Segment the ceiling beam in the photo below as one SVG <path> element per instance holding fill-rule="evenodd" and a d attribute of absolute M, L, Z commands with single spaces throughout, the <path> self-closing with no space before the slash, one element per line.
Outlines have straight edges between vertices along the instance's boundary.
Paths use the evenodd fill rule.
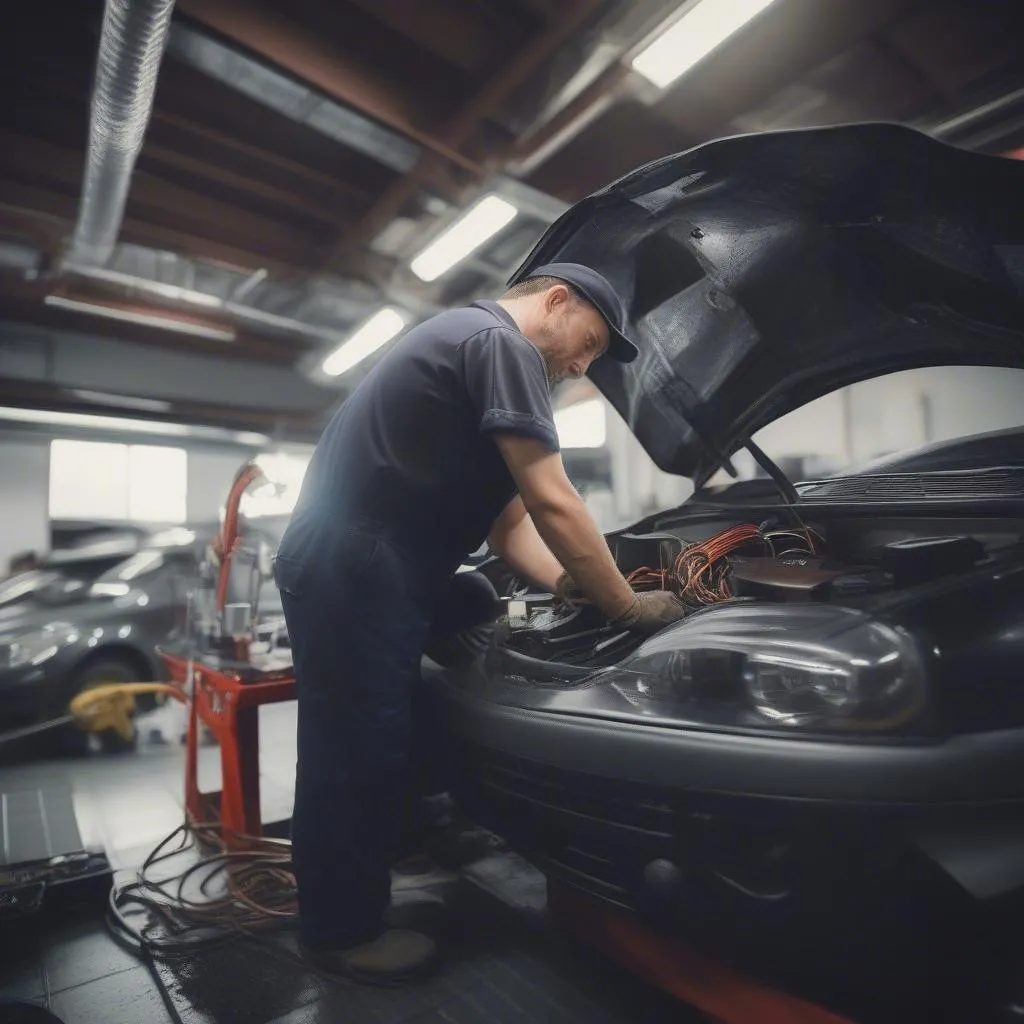
<path fill-rule="evenodd" d="M 317 260 L 311 248 L 304 249 L 297 261 L 277 249 L 260 252 L 240 247 L 235 240 L 230 242 L 199 235 L 174 223 L 173 209 L 168 210 L 168 223 L 154 223 L 139 216 L 138 211 L 130 209 L 123 226 L 121 241 L 174 252 L 178 254 L 217 263 L 232 269 L 250 273 L 262 269 L 283 280 L 306 280 Z M 76 215 L 77 201 L 73 196 L 56 190 L 9 180 L 0 182 L 0 227 L 10 213 L 12 229 L 16 222 L 21 229 L 32 218 L 45 227 L 49 238 L 59 244 L 70 232 Z M 56 225 L 58 221 L 63 225 L 58 232 Z M 49 255 L 54 255 L 57 250 L 52 248 Z"/>
<path fill-rule="evenodd" d="M 165 138 L 163 133 L 153 129 L 159 125 L 204 141 L 224 151 L 234 152 L 255 163 L 272 167 L 334 195 L 335 199 L 347 206 L 364 204 L 369 195 L 362 189 L 336 176 L 311 167 L 270 148 L 265 148 L 235 137 L 182 115 L 157 109 L 153 113 L 149 136 L 154 141 Z"/>
<path fill-rule="evenodd" d="M 326 409 L 268 410 L 262 407 L 230 406 L 193 401 L 171 400 L 169 410 L 160 418 L 166 421 L 194 425 L 222 427 L 233 430 L 273 434 L 278 441 L 315 441 L 322 429 Z M 122 407 L 116 404 L 117 395 L 112 395 L 109 403 L 90 401 L 75 392 L 84 390 L 47 383 L 0 376 L 0 404 L 19 408 L 42 409 L 51 412 L 70 412 L 90 415 L 121 416 L 132 418 L 154 418 L 150 414 L 132 407 L 130 403 L 133 398 L 146 398 L 140 395 L 125 395 L 126 403 Z"/>
<path fill-rule="evenodd" d="M 342 203 L 323 204 L 310 197 L 304 192 L 288 190 L 171 148 L 147 142 L 138 162 L 141 169 L 160 177 L 160 166 L 184 172 L 197 179 L 224 185 L 240 193 L 271 203 L 283 210 L 291 210 L 308 219 L 335 225 L 338 229 L 351 222 L 354 212 L 363 205 L 350 200 Z"/>
<path fill-rule="evenodd" d="M 172 75 L 162 74 L 160 103 L 153 111 L 142 154 L 151 148 L 177 152 L 184 159 L 195 160 L 255 179 L 264 178 L 286 188 L 292 183 L 309 201 L 338 203 L 343 209 L 366 206 L 374 194 L 368 188 L 344 179 L 334 167 L 330 172 L 312 167 L 277 148 L 241 138 L 235 134 L 199 121 L 177 110 L 171 110 L 167 88 L 172 82 Z M 47 79 L 33 77 L 19 82 L 11 79 L 8 84 L 19 89 L 23 97 L 7 116 L 10 131 L 38 138 L 73 140 L 88 119 L 87 97 L 76 92 L 73 87 L 52 77 Z M 0 85 L 5 76 L 0 68 Z M 197 83 L 204 80 L 196 73 Z M 85 147 L 84 133 L 80 144 Z"/>
<path fill-rule="evenodd" d="M 510 40 L 515 43 L 517 34 L 525 34 L 522 14 L 499 3 L 492 3 L 486 17 L 481 17 L 477 10 L 460 0 L 433 0 L 429 3 L 411 3 L 407 0 L 348 0 L 353 4 L 394 31 L 427 49 L 470 76 L 476 76 L 507 52 Z"/>
<path fill-rule="evenodd" d="M 578 31 L 600 6 L 600 0 L 564 0 L 550 24 L 526 44 L 449 120 L 439 135 L 447 147 L 458 148 L 464 144 L 487 115 L 491 114 L 548 61 L 553 58 L 568 38 Z M 388 187 L 377 202 L 355 229 L 346 232 L 330 255 L 328 267 L 344 265 L 345 257 L 358 247 L 365 245 L 398 215 L 423 182 L 436 162 L 429 153 L 424 153 L 411 171 Z M 495 164 L 507 154 L 496 154 L 491 163 Z M 475 173 L 478 179 L 483 177 L 487 170 L 481 168 Z"/>
<path fill-rule="evenodd" d="M 422 102 L 396 85 L 377 67 L 350 54 L 341 55 L 331 41 L 303 30 L 279 10 L 247 0 L 178 0 L 178 9 L 208 28 L 225 36 L 341 102 L 368 115 L 442 157 L 468 167 L 476 166 L 429 131 L 424 124 L 426 115 Z"/>
<path fill-rule="evenodd" d="M 0 300 L 3 304 L 5 320 L 34 324 L 38 326 L 127 341 L 147 347 L 202 354 L 289 367 L 311 349 L 309 344 L 297 338 L 282 339 L 256 334 L 239 324 L 215 318 L 202 319 L 183 315 L 180 310 L 155 304 L 112 300 L 107 292 L 82 289 L 71 292 L 46 278 L 28 282 L 13 275 L 0 275 Z M 90 303 L 166 319 L 177 319 L 218 328 L 235 329 L 234 341 L 219 341 L 143 324 L 136 324 L 44 304 L 43 297 L 51 293 Z"/>
<path fill-rule="evenodd" d="M 146 143 L 133 179 L 130 197 L 160 205 L 166 196 L 168 209 L 179 219 L 183 210 L 210 225 L 223 224 L 235 240 L 246 236 L 286 238 L 293 234 L 302 247 L 312 241 L 292 227 L 292 217 L 299 214 L 308 222 L 334 226 L 337 231 L 352 221 L 361 204 L 354 203 L 325 205 L 306 198 L 304 194 L 271 185 L 172 148 Z M 81 156 L 75 150 L 22 134 L 0 134 L 0 167 L 12 168 L 39 181 L 52 180 L 74 189 L 80 181 Z M 166 168 L 183 171 L 196 178 L 230 186 L 238 196 L 211 198 L 200 181 L 192 185 L 168 178 Z M 245 195 L 268 201 L 278 208 L 277 214 L 263 210 L 257 211 L 237 200 Z"/>

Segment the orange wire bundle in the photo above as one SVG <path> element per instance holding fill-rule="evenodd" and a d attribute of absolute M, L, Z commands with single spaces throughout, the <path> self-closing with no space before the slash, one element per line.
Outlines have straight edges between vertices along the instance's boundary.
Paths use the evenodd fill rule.
<path fill-rule="evenodd" d="M 671 569 L 637 568 L 626 577 L 628 583 L 637 589 L 648 590 L 654 589 L 669 590 L 685 601 L 702 606 L 730 598 L 732 594 L 725 579 L 723 557 L 753 541 L 762 539 L 759 527 L 749 524 L 743 524 L 722 531 L 701 542 L 689 545 L 680 553 Z"/>
<path fill-rule="evenodd" d="M 759 528 L 750 524 L 743 524 L 718 533 L 702 542 L 688 546 L 677 557 L 674 567 L 674 574 L 680 583 L 679 597 L 702 605 L 712 603 L 732 597 L 720 560 L 729 553 L 761 537 Z"/>

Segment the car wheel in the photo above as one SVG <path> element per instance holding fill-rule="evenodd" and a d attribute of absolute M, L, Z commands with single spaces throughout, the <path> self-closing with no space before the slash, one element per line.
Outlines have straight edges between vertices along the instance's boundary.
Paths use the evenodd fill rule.
<path fill-rule="evenodd" d="M 119 659 L 105 659 L 90 663 L 76 674 L 71 689 L 72 697 L 87 689 L 110 683 L 123 683 L 140 681 L 138 669 L 127 662 Z M 101 750 L 106 753 L 121 753 L 135 750 L 137 745 L 137 733 L 128 742 L 113 730 L 105 730 L 96 734 Z M 89 749 L 89 735 L 76 727 L 69 737 L 69 745 L 75 753 L 87 753 Z M 137 706 L 137 711 L 146 709 Z"/>

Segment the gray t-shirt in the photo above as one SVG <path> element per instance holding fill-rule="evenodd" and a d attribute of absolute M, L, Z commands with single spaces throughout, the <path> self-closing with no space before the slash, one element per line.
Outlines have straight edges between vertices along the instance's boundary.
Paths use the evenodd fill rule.
<path fill-rule="evenodd" d="M 296 514 L 319 514 L 343 524 L 359 524 L 375 529 L 429 570 L 448 574 L 485 540 L 492 524 L 517 491 L 492 435 L 500 432 L 537 438 L 551 451 L 559 450 L 545 365 L 537 348 L 520 333 L 510 315 L 496 302 L 482 301 L 437 315 L 409 331 L 373 369 L 333 417 L 319 440 L 305 479 Z"/>

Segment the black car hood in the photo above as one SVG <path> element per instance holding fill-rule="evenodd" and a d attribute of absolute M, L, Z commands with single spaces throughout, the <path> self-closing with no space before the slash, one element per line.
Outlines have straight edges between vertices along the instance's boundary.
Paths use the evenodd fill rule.
<path fill-rule="evenodd" d="M 648 164 L 573 206 L 551 226 L 511 280 L 512 284 L 537 265 L 568 260 L 590 265 L 610 278 L 625 302 L 640 357 L 626 366 L 602 357 L 589 374 L 661 469 L 692 477 L 699 486 L 762 426 L 843 384 L 925 364 L 1024 366 L 1024 163 L 957 150 L 910 128 L 885 123 L 741 136 L 718 141 Z"/>

